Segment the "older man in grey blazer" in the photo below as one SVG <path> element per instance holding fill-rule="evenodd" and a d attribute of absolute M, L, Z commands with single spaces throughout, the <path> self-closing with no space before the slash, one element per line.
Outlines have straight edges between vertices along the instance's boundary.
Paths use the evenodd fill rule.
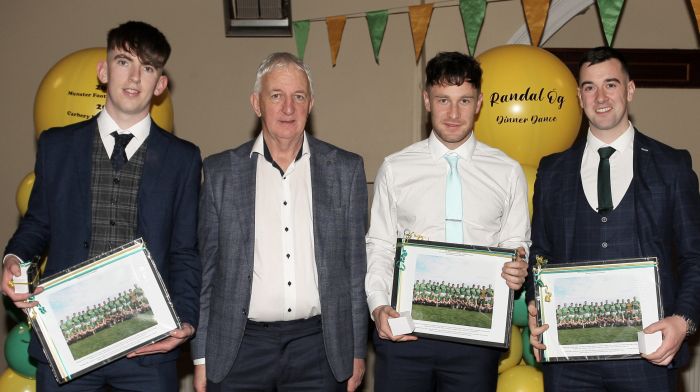
<path fill-rule="evenodd" d="M 204 162 L 204 182 L 200 200 L 199 238 L 203 268 L 200 325 L 192 345 L 195 364 L 195 390 L 200 391 L 353 391 L 362 382 L 369 314 L 364 299 L 364 279 L 366 264 L 364 238 L 367 222 L 367 193 L 362 157 L 317 140 L 303 130 L 313 105 L 313 94 L 308 67 L 290 53 L 274 53 L 260 64 L 251 101 L 254 111 L 261 121 L 262 131 L 257 138 L 238 147 L 209 157 Z"/>

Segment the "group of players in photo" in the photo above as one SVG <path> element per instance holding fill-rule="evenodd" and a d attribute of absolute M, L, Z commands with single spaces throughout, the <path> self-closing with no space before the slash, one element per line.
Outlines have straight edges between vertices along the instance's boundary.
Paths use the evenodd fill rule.
<path fill-rule="evenodd" d="M 557 305 L 556 311 L 557 325 L 558 329 L 569 329 L 599 327 L 638 326 L 642 326 L 642 321 L 640 303 L 635 296 L 631 299 L 627 299 L 607 300 L 598 302 L 568 303 Z"/>
<path fill-rule="evenodd" d="M 453 283 L 441 281 L 424 280 L 416 280 L 413 289 L 413 304 L 441 307 L 490 313 L 493 313 L 493 305 L 494 291 L 491 285 L 487 286 L 474 284 L 468 286 L 463 283 Z"/>
<path fill-rule="evenodd" d="M 69 345 L 90 336 L 94 335 L 98 332 L 130 319 L 139 314 L 147 312 L 151 310 L 148 300 L 144 295 L 144 291 L 136 283 L 133 288 L 123 291 L 113 298 L 109 297 L 101 303 L 90 306 L 79 312 L 74 312 L 72 316 L 67 316 L 65 320 L 60 320 L 60 328 L 66 341 Z"/>

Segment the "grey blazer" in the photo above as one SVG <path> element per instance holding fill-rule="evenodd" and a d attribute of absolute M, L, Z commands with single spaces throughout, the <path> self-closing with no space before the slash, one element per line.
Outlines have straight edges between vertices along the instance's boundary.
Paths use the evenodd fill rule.
<path fill-rule="evenodd" d="M 192 343 L 193 358 L 206 358 L 207 380 L 220 383 L 229 372 L 236 358 L 242 339 L 248 315 L 252 284 L 255 223 L 256 155 L 251 156 L 253 140 L 237 148 L 211 156 L 204 161 L 204 182 L 200 196 L 198 236 L 203 270 L 199 327 Z M 364 285 L 366 266 L 365 236 L 367 225 L 367 190 L 362 157 L 308 136 L 311 171 L 315 256 L 318 275 L 325 349 L 333 374 L 339 382 L 352 376 L 353 358 L 365 358 L 368 321 Z"/>

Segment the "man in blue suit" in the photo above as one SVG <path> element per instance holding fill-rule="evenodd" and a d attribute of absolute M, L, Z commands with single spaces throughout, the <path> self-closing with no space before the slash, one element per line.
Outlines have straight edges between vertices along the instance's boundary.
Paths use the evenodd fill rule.
<path fill-rule="evenodd" d="M 134 351 L 124 358 L 60 386 L 56 383 L 35 335 L 28 350 L 38 364 L 37 391 L 86 391 L 101 390 L 109 385 L 114 390 L 171 391 L 179 389 L 175 361 L 178 355 L 177 347 L 194 334 L 198 319 L 201 272 L 196 240 L 197 204 L 200 182 L 201 157 L 197 147 L 166 132 L 153 122 L 149 114 L 152 98 L 164 92 L 169 81 L 162 71 L 170 53 L 170 47 L 164 35 L 154 27 L 142 22 L 127 22 L 108 32 L 107 60 L 98 64 L 97 77 L 106 87 L 107 97 L 104 110 L 92 119 L 65 127 L 51 129 L 42 133 L 38 143 L 35 171 L 36 179 L 31 193 L 28 210 L 6 248 L 2 276 L 2 291 L 21 308 L 33 307 L 37 302 L 27 302 L 29 294 L 17 294 L 11 284 L 12 277 L 19 275 L 18 263 L 47 252 L 48 260 L 44 275 L 49 276 L 139 237 L 143 238 L 168 289 L 176 311 L 182 322 L 182 328 L 172 331 L 168 338 Z"/>
<path fill-rule="evenodd" d="M 545 389 L 549 391 L 597 390 L 676 391 L 677 368 L 688 363 L 689 356 L 686 338 L 694 333 L 700 314 L 700 202 L 697 177 L 692 169 L 691 157 L 687 151 L 674 149 L 646 136 L 633 127 L 628 117 L 628 107 L 634 95 L 635 86 L 629 75 L 626 64 L 620 53 L 608 47 L 600 47 L 587 51 L 580 63 L 578 96 L 590 127 L 586 138 L 566 151 L 543 158 L 540 163 L 534 190 L 531 259 L 531 266 L 538 255 L 553 263 L 656 256 L 659 263 L 659 278 L 665 318 L 646 327 L 644 333 L 662 332 L 663 342 L 658 349 L 640 359 L 613 361 L 556 363 L 543 364 Z M 534 286 L 529 282 L 528 293 L 532 347 L 545 349 L 538 337 L 549 327 L 535 325 Z"/>

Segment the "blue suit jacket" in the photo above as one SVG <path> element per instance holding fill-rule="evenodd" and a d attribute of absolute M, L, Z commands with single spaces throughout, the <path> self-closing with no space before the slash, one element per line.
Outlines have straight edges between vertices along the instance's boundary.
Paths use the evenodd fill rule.
<path fill-rule="evenodd" d="M 628 191 L 635 192 L 636 227 L 629 228 L 636 230 L 644 257 L 658 257 L 662 301 L 665 315 L 679 314 L 689 318 L 697 324 L 700 319 L 700 233 L 700 196 L 698 192 L 698 179 L 692 169 L 691 157 L 687 151 L 674 149 L 646 136 L 635 129 L 633 166 L 634 184 Z M 530 266 L 538 255 L 544 256 L 551 263 L 574 261 L 573 246 L 576 240 L 574 236 L 576 221 L 576 195 L 581 187 L 580 170 L 585 144 L 585 138 L 566 151 L 548 156 L 541 160 L 538 170 L 533 199 L 532 244 L 530 251 Z M 674 360 L 674 365 L 681 366 L 687 363 L 689 356 L 685 342 Z M 527 287 L 528 301 L 534 298 L 534 288 L 530 273 Z"/>
<path fill-rule="evenodd" d="M 176 312 L 182 321 L 197 327 L 201 278 L 201 267 L 198 255 L 196 234 L 197 216 L 197 204 L 201 175 L 201 159 L 198 147 L 163 130 L 153 122 L 148 138 L 148 146 L 138 194 L 138 212 L 136 238 L 143 237 L 154 261 L 170 293 Z M 43 276 L 49 276 L 86 260 L 91 237 L 91 175 L 93 138 L 97 137 L 97 120 L 92 119 L 64 127 L 47 130 L 39 137 L 35 170 L 36 179 L 30 197 L 28 210 L 8 244 L 5 253 L 13 253 L 26 261 L 47 251 L 48 261 Z M 143 357 L 146 362 L 173 359 L 179 354 L 175 351 L 167 354 Z M 39 360 L 45 360 L 37 341 L 33 339 L 29 353 Z"/>
<path fill-rule="evenodd" d="M 251 156 L 253 140 L 235 149 L 226 151 L 207 158 L 204 163 L 204 182 L 200 204 L 199 237 L 203 268 L 200 327 L 192 343 L 193 358 L 206 358 L 207 379 L 218 383 L 229 373 L 239 350 L 247 320 L 251 294 L 254 257 L 255 231 L 255 204 L 257 155 Z M 367 191 L 363 163 L 361 157 L 308 136 L 312 190 L 314 250 L 317 271 L 325 351 L 335 378 L 340 382 L 352 376 L 353 358 L 365 358 L 368 317 L 364 287 L 366 268 L 365 236 L 367 221 Z"/>

